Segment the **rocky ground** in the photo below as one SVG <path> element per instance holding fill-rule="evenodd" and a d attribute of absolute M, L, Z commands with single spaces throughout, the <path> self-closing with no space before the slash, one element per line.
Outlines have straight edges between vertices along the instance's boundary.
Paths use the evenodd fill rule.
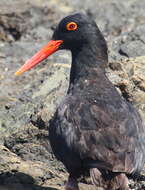
<path fill-rule="evenodd" d="M 100 1 L 80 0 L 69 1 L 69 0 L 60 1 L 54 0 L 6 0 L 0 0 L 0 96 L 0 190 L 55 190 L 62 189 L 67 178 L 67 174 L 64 168 L 60 163 L 56 161 L 52 153 L 47 137 L 48 136 L 46 124 L 50 119 L 55 111 L 57 106 L 65 94 L 68 86 L 71 57 L 69 52 L 61 51 L 55 54 L 34 69 L 18 77 L 14 77 L 14 72 L 30 57 L 41 47 L 49 41 L 56 25 L 62 17 L 72 12 L 83 11 L 93 17 L 106 38 L 109 49 L 109 65 L 107 71 L 108 76 L 122 95 L 136 106 L 145 121 L 145 0 L 104 0 Z M 143 175 L 139 182 L 130 181 L 132 189 L 137 190 L 145 189 L 145 182 L 142 180 L 145 173 L 143 169 Z M 80 184 L 81 190 L 86 189 L 93 189 L 89 179 L 82 179 Z M 62 63 L 66 64 L 66 67 L 61 64 Z"/>

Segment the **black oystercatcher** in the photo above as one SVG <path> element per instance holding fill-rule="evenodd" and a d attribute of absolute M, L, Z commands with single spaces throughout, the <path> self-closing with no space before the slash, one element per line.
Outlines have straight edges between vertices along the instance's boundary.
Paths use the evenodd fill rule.
<path fill-rule="evenodd" d="M 128 179 L 127 175 L 135 175 L 139 173 L 143 167 L 145 158 L 145 149 L 144 140 L 145 128 L 141 119 L 135 108 L 123 98 L 120 95 L 105 74 L 105 68 L 108 62 L 107 47 L 106 43 L 101 33 L 95 23 L 87 16 L 83 14 L 75 14 L 66 17 L 60 22 L 56 29 L 50 42 L 20 68 L 16 73 L 16 76 L 30 69 L 44 59 L 57 50 L 62 49 L 67 49 L 71 51 L 72 55 L 72 63 L 70 77 L 70 82 L 68 92 L 64 100 L 58 108 L 53 119 L 51 120 L 49 128 L 49 139 L 56 158 L 64 164 L 69 174 L 69 178 L 66 186 L 66 190 L 79 190 L 77 179 L 82 175 L 89 171 L 93 182 L 96 186 L 101 186 L 108 190 L 129 190 Z"/>

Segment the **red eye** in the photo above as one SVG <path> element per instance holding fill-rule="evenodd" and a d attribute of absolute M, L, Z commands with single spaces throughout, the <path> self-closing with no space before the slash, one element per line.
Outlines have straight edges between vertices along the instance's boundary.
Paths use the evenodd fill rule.
<path fill-rule="evenodd" d="M 78 26 L 75 22 L 71 22 L 66 25 L 66 29 L 70 31 L 72 30 L 73 31 L 77 29 L 78 27 Z"/>

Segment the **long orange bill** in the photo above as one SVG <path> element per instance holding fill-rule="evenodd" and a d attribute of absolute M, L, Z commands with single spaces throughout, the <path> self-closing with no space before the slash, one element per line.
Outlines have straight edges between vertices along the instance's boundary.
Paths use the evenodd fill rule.
<path fill-rule="evenodd" d="M 32 68 L 39 63 L 45 59 L 50 55 L 57 51 L 59 47 L 63 42 L 62 40 L 51 40 L 50 42 L 39 51 L 31 58 L 27 61 L 26 62 L 15 74 L 15 75 L 19 75 L 26 71 L 30 70 Z"/>

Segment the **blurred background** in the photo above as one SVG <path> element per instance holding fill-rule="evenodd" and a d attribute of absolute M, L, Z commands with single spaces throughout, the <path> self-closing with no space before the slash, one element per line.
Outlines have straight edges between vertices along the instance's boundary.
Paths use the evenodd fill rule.
<path fill-rule="evenodd" d="M 59 1 L 61 0 L 0 0 L 0 190 L 21 190 L 25 189 L 30 190 L 53 190 L 62 189 L 67 177 L 67 173 L 61 164 L 55 160 L 47 139 L 47 131 L 48 123 L 67 90 L 69 79 L 69 75 L 71 59 L 70 53 L 65 51 L 60 51 L 56 53 L 32 70 L 17 77 L 13 75 L 17 69 L 30 57 L 49 41 L 57 23 L 66 15 L 76 12 L 84 12 L 94 19 L 102 32 L 108 44 L 109 62 L 107 74 L 118 90 L 126 100 L 131 102 L 136 106 L 145 121 L 145 0 L 86 0 L 75 0 L 71 1 L 67 0 Z M 131 188 L 138 190 L 145 188 L 145 182 L 135 182 L 131 181 Z M 93 189 L 89 180 L 81 179 L 81 190 L 86 189 Z M 66 67 L 61 64 L 66 64 Z"/>

